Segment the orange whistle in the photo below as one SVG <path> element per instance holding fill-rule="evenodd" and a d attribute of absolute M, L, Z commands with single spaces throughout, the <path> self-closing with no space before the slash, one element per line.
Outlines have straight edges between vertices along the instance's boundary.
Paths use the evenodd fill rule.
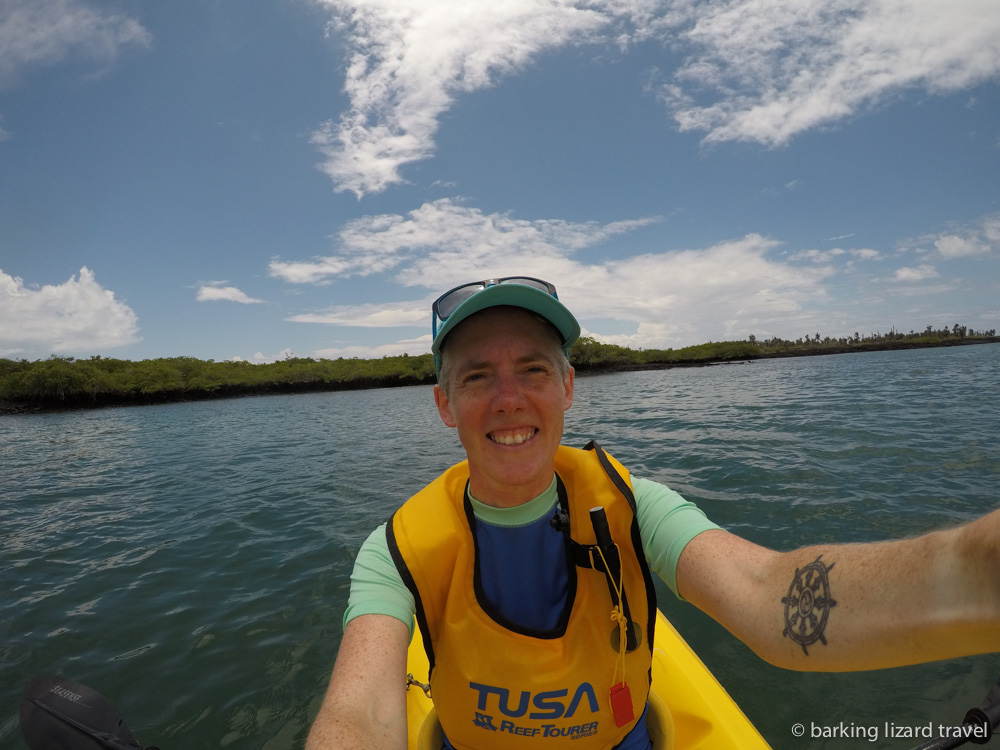
<path fill-rule="evenodd" d="M 617 728 L 623 727 L 634 719 L 633 705 L 629 688 L 625 681 L 611 687 L 610 696 L 610 701 Z"/>

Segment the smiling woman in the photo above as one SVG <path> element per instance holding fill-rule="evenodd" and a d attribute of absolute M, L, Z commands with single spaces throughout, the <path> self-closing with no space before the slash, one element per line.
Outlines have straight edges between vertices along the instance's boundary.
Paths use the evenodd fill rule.
<path fill-rule="evenodd" d="M 443 423 L 455 429 L 469 458 L 471 494 L 481 502 L 498 507 L 518 505 L 538 496 L 552 482 L 551 464 L 562 436 L 564 412 L 573 404 L 573 371 L 560 364 L 567 361 L 552 326 L 536 315 L 517 308 L 497 307 L 480 312 L 452 329 L 444 357 L 448 370 L 441 369 L 444 385 L 435 387 L 435 400 Z"/>

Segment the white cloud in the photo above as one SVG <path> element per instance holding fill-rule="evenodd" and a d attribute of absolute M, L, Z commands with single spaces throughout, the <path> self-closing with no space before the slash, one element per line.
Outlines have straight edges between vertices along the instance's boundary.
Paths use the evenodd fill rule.
<path fill-rule="evenodd" d="M 771 146 L 782 145 L 801 132 L 857 114 L 906 89 L 917 88 L 934 93 L 946 93 L 966 88 L 996 77 L 1000 71 L 1000 5 L 993 0 L 832 0 L 818 4 L 795 0 L 728 0 L 688 4 L 686 15 L 663 19 L 694 51 L 660 91 L 682 130 L 706 131 L 705 141 L 750 140 Z"/>
<path fill-rule="evenodd" d="M 984 239 L 988 242 L 995 248 L 1000 248 L 1000 213 L 983 218 L 981 225 L 981 233 Z"/>
<path fill-rule="evenodd" d="M 137 317 L 127 305 L 115 299 L 114 293 L 101 287 L 96 281 L 93 272 L 84 266 L 76 276 L 59 285 L 46 285 L 38 289 L 27 288 L 21 279 L 0 273 L 0 356 L 43 356 L 53 353 L 70 354 L 95 352 L 139 342 Z"/>
<path fill-rule="evenodd" d="M 345 90 L 352 104 L 338 121 L 328 121 L 313 134 L 313 141 L 327 158 L 322 168 L 335 181 L 338 191 L 349 190 L 361 196 L 401 182 L 400 166 L 432 156 L 439 117 L 449 109 L 457 95 L 491 86 L 499 77 L 526 67 L 539 52 L 589 37 L 606 25 L 609 19 L 593 6 L 548 0 L 505 0 L 501 2 L 474 2 L 459 0 L 317 0 L 336 13 L 338 30 L 347 33 L 351 50 L 346 72 Z"/>
<path fill-rule="evenodd" d="M 983 255 L 989 254 L 991 249 L 989 244 L 979 242 L 971 238 L 952 235 L 946 235 L 938 238 L 935 242 L 935 247 L 943 258 L 953 258 Z"/>
<path fill-rule="evenodd" d="M 116 59 L 122 47 L 132 45 L 145 48 L 150 45 L 152 37 L 137 21 L 124 16 L 96 10 L 77 0 L 4 0 L 0 5 L 0 87 L 12 84 L 27 67 L 56 64 L 71 57 L 105 65 Z"/>
<path fill-rule="evenodd" d="M 962 237 L 952 234 L 948 234 L 937 238 L 934 242 L 934 246 L 943 258 L 966 258 L 978 255 L 989 255 L 991 248 L 989 243 L 980 241 L 973 237 Z"/>
<path fill-rule="evenodd" d="M 722 329 L 718 321 L 743 320 L 754 326 L 781 325 L 790 317 L 800 316 L 825 296 L 822 281 L 834 270 L 781 262 L 772 257 L 780 243 L 755 234 L 702 249 L 664 250 L 620 260 L 587 262 L 577 259 L 578 252 L 612 240 L 622 232 L 652 224 L 653 219 L 606 224 L 517 219 L 505 214 L 486 215 L 477 209 L 442 200 L 405 215 L 386 215 L 360 220 L 341 236 L 351 242 L 343 257 L 318 261 L 316 265 L 351 267 L 353 273 L 385 272 L 399 286 L 426 290 L 418 298 L 399 303 L 345 306 L 293 316 L 290 321 L 379 328 L 430 325 L 430 302 L 442 291 L 466 281 L 510 275 L 531 275 L 555 282 L 561 298 L 596 336 L 634 346 L 671 346 L 734 335 L 733 327 Z M 429 350 L 428 340 L 392 346 L 385 353 L 422 353 Z"/>
<path fill-rule="evenodd" d="M 497 256 L 518 257 L 565 255 L 607 240 L 611 237 L 661 221 L 655 217 L 600 225 L 596 222 L 574 223 L 558 220 L 519 221 L 506 214 L 485 214 L 447 198 L 425 204 L 406 215 L 388 214 L 364 217 L 350 221 L 339 234 L 338 255 L 309 261 L 271 261 L 270 275 L 294 283 L 329 283 L 330 279 L 389 272 L 416 262 L 429 254 L 445 267 L 457 258 L 466 267 L 465 257 L 489 258 L 491 264 Z M 462 283 L 466 278 L 458 278 L 454 284 Z"/>
<path fill-rule="evenodd" d="M 917 267 L 905 267 L 897 269 L 894 276 L 895 280 L 904 283 L 914 283 L 938 277 L 940 275 L 934 267 L 926 264 L 923 264 Z"/>
<path fill-rule="evenodd" d="M 860 261 L 874 261 L 881 260 L 882 254 L 872 248 L 863 248 L 847 249 L 838 247 L 827 250 L 809 249 L 798 251 L 789 255 L 789 260 L 808 260 L 817 264 L 830 263 L 847 256 L 847 267 L 853 267 Z"/>
<path fill-rule="evenodd" d="M 258 351 L 249 359 L 245 359 L 239 356 L 236 356 L 230 359 L 236 362 L 246 361 L 252 364 L 268 364 L 289 359 L 295 356 L 293 351 L 289 348 L 285 348 L 275 355 L 266 355 L 262 352 Z"/>
<path fill-rule="evenodd" d="M 882 254 L 878 251 L 870 248 L 853 249 L 850 252 L 852 256 L 860 260 L 879 260 L 882 258 Z"/>
<path fill-rule="evenodd" d="M 401 167 L 433 156 L 439 120 L 459 95 L 492 86 L 496 81 L 531 64 L 543 52 L 572 44 L 600 42 L 627 51 L 634 43 L 656 38 L 664 44 L 664 68 L 675 54 L 684 61 L 677 70 L 662 70 L 657 91 L 682 131 L 704 131 L 706 141 L 752 141 L 771 146 L 781 145 L 802 132 L 855 115 L 909 88 L 944 94 L 969 87 L 1000 75 L 1000 4 L 993 0 L 836 0 L 819 3 L 799 0 L 644 0 L 622 1 L 510 0 L 489 3 L 454 0 L 316 0 L 334 14 L 333 30 L 346 38 L 349 49 L 344 89 L 351 104 L 339 119 L 326 122 L 311 137 L 325 157 L 322 167 L 340 191 L 352 191 L 359 197 L 404 182 Z"/>
<path fill-rule="evenodd" d="M 833 272 L 827 268 L 805 268 L 776 261 L 770 256 L 780 243 L 752 233 L 740 239 L 720 243 L 706 248 L 665 251 L 597 265 L 570 264 L 561 275 L 560 296 L 582 321 L 607 318 L 635 325 L 634 334 L 599 335 L 604 324 L 590 326 L 601 339 L 633 347 L 665 347 L 718 339 L 724 336 L 744 336 L 751 330 L 720 329 L 720 321 L 739 320 L 751 327 L 785 326 L 785 320 L 801 315 L 810 305 L 826 297 L 821 281 Z"/>
<path fill-rule="evenodd" d="M 789 256 L 790 260 L 808 260 L 817 263 L 828 263 L 840 256 L 844 255 L 846 251 L 840 248 L 834 248 L 828 250 L 810 249 L 802 250 L 794 253 Z"/>
<path fill-rule="evenodd" d="M 210 285 L 202 285 L 199 289 L 197 295 L 197 301 L 230 301 L 245 304 L 252 304 L 261 303 L 262 300 L 252 298 L 237 288 L 232 286 L 224 286 L 221 284 L 212 284 Z"/>
<path fill-rule="evenodd" d="M 294 315 L 287 319 L 292 322 L 299 322 L 371 328 L 380 328 L 400 326 L 415 326 L 425 324 L 428 319 L 428 311 L 434 299 L 427 299 L 427 301 L 416 304 L 408 302 L 379 305 L 369 304 L 354 306 L 336 306 L 322 312 Z"/>
<path fill-rule="evenodd" d="M 295 261 L 291 262 L 274 259 L 269 264 L 270 276 L 282 279 L 291 283 L 305 283 L 324 284 L 329 283 L 329 278 L 341 275 L 349 275 L 352 265 L 337 258 L 322 258 L 312 261 Z"/>
<path fill-rule="evenodd" d="M 946 261 L 962 258 L 987 257 L 1000 252 L 1000 213 L 985 216 L 969 224 L 952 226 L 945 232 L 920 236 L 900 243 L 903 251 L 914 251 L 922 255 L 935 254 Z"/>
<path fill-rule="evenodd" d="M 401 354 L 418 351 L 422 353 L 430 352 L 431 336 L 427 335 L 418 339 L 405 340 L 376 346 L 365 346 L 355 345 L 337 348 L 337 347 L 321 349 L 314 352 L 312 356 L 325 359 L 349 358 L 370 359 L 380 358 L 388 356 L 397 356 Z"/>

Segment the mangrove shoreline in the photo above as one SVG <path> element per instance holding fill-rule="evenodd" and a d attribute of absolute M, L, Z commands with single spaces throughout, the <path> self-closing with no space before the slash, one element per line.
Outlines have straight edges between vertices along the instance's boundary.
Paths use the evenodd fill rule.
<path fill-rule="evenodd" d="M 0 359 L 0 415 L 161 404 L 231 398 L 424 385 L 436 382 L 432 357 L 428 354 L 416 356 L 405 355 L 372 360 L 356 359 L 318 360 L 294 357 L 270 364 L 253 364 L 243 361 L 217 361 L 182 357 L 134 361 L 96 357 L 81 359 L 58 357 L 35 361 Z M 764 359 L 1000 343 L 995 330 L 978 333 L 957 325 L 936 332 L 929 327 L 921 333 L 874 335 L 844 339 L 820 339 L 819 334 L 792 342 L 780 339 L 713 342 L 675 350 L 635 350 L 583 338 L 570 349 L 570 360 L 579 375 L 743 363 Z"/>

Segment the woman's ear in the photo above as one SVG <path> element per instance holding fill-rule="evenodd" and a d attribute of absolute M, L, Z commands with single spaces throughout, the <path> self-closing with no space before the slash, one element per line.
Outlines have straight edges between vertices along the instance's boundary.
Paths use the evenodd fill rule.
<path fill-rule="evenodd" d="M 454 429 L 457 425 L 451 410 L 449 398 L 440 385 L 434 385 L 434 399 L 440 416 L 444 424 Z"/>
<path fill-rule="evenodd" d="M 567 374 L 564 380 L 564 410 L 568 410 L 571 406 L 573 402 L 574 387 L 575 379 L 575 370 L 572 366 L 568 368 Z"/>

